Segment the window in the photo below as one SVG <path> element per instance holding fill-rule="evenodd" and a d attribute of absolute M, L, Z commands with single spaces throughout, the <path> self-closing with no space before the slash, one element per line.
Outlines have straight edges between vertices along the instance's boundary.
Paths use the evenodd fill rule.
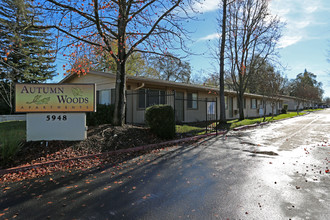
<path fill-rule="evenodd" d="M 101 90 L 97 91 L 97 104 L 102 104 L 107 105 L 114 104 L 115 98 L 115 89 L 108 89 L 106 90 Z"/>
<path fill-rule="evenodd" d="M 216 114 L 216 103 L 214 102 L 207 102 L 207 114 L 212 114 L 212 115 Z"/>
<path fill-rule="evenodd" d="M 140 89 L 138 95 L 139 99 L 138 102 L 138 107 L 142 109 L 154 105 L 162 104 L 166 104 L 165 93 L 165 91 L 158 90 L 154 90 Z"/>
<path fill-rule="evenodd" d="M 187 96 L 188 100 L 187 101 L 187 108 L 192 109 L 196 109 L 198 108 L 197 101 L 197 93 L 188 93 Z"/>
<path fill-rule="evenodd" d="M 282 101 L 279 101 L 279 108 L 282 109 Z"/>
<path fill-rule="evenodd" d="M 251 109 L 256 109 L 257 107 L 257 100 L 255 99 L 251 99 Z"/>
<path fill-rule="evenodd" d="M 138 93 L 138 107 L 141 108 L 145 108 L 145 102 L 146 104 L 145 96 L 146 94 L 145 89 L 140 89 Z"/>

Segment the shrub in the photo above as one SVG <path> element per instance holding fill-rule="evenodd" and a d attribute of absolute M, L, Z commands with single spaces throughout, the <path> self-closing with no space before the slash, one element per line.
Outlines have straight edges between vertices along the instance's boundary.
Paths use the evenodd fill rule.
<path fill-rule="evenodd" d="M 91 126 L 105 124 L 110 124 L 113 122 L 114 106 L 115 105 L 108 105 L 98 104 L 96 110 L 96 112 L 91 112 L 87 113 L 87 126 Z"/>
<path fill-rule="evenodd" d="M 167 139 L 174 138 L 175 134 L 175 122 L 174 111 L 172 107 L 168 105 L 155 105 L 147 108 L 145 113 L 145 117 L 146 123 L 150 128 L 152 132 L 156 134 L 158 137 Z"/>
<path fill-rule="evenodd" d="M 282 110 L 281 114 L 282 113 L 283 114 L 287 114 L 288 108 L 288 104 L 284 104 Z"/>

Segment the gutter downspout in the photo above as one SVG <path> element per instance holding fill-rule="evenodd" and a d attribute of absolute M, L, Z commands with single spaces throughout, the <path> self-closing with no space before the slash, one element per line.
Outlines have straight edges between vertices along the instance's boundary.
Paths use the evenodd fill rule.
<path fill-rule="evenodd" d="M 142 83 L 142 85 L 134 89 L 134 90 L 138 90 L 144 87 L 145 85 L 145 83 Z"/>

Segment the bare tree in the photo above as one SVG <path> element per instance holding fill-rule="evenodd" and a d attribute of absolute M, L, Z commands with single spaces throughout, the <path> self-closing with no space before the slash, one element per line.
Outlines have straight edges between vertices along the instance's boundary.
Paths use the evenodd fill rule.
<path fill-rule="evenodd" d="M 43 12 L 49 24 L 44 28 L 53 28 L 58 31 L 60 42 L 62 39 L 66 47 L 72 50 L 78 45 L 83 44 L 87 44 L 107 52 L 116 63 L 116 73 L 114 125 L 122 125 L 124 122 L 126 98 L 125 99 L 126 77 L 126 64 L 129 57 L 136 52 L 145 53 L 151 53 L 167 57 L 169 49 L 185 49 L 183 40 L 187 33 L 181 25 L 182 20 L 190 16 L 187 9 L 191 0 L 112 0 L 108 1 L 94 0 L 89 1 L 73 0 L 41 0 L 35 2 L 37 8 Z"/>
<path fill-rule="evenodd" d="M 158 74 L 158 78 L 169 81 L 188 83 L 190 83 L 191 75 L 191 68 L 189 62 L 180 60 L 180 59 L 175 58 L 171 57 L 152 57 L 149 59 L 150 63 Z"/>
<path fill-rule="evenodd" d="M 226 41 L 229 70 L 233 84 L 232 84 L 237 94 L 239 109 L 239 119 L 244 120 L 243 97 L 249 81 L 251 77 L 259 67 L 256 61 L 258 59 L 266 60 L 276 53 L 276 45 L 281 35 L 281 29 L 282 25 L 277 17 L 271 15 L 268 9 L 268 0 L 238 0 L 229 5 L 227 19 L 227 39 Z"/>
<path fill-rule="evenodd" d="M 227 1 L 229 0 L 222 0 L 221 11 L 221 16 L 218 20 L 218 25 L 220 26 L 221 32 L 221 37 L 219 41 L 219 47 L 218 45 L 219 50 L 219 54 L 216 55 L 219 59 L 219 68 L 220 66 L 219 73 L 219 87 L 220 107 L 220 118 L 219 122 L 222 123 L 226 123 L 225 104 L 224 90 L 225 88 L 225 78 L 224 80 L 225 72 L 225 67 L 224 69 L 225 63 L 225 53 L 226 39 L 227 27 L 226 29 L 227 21 L 227 11 L 228 5 L 229 5 L 235 1 L 236 0 Z"/>

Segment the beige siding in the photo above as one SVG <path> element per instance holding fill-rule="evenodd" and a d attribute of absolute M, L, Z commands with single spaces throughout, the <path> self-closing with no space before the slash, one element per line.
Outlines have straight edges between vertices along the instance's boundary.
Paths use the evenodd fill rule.
<path fill-rule="evenodd" d="M 96 85 L 96 90 L 101 90 L 115 88 L 115 78 L 110 78 L 93 74 L 88 74 L 80 77 L 76 77 L 71 79 L 65 83 L 95 83 Z"/>
<path fill-rule="evenodd" d="M 145 123 L 144 113 L 145 115 L 145 109 L 139 108 L 138 88 L 164 90 L 169 94 L 175 91 L 184 93 L 183 113 L 183 122 L 190 122 L 203 121 L 205 120 L 207 111 L 206 100 L 211 101 L 217 100 L 217 113 L 219 119 L 220 113 L 220 109 L 219 94 L 209 93 L 210 90 L 206 88 L 201 88 L 197 86 L 195 88 L 190 85 L 187 86 L 178 84 L 168 83 L 164 81 L 159 83 L 141 78 L 135 79 L 127 79 L 127 88 L 128 94 L 135 93 L 135 95 L 127 95 L 126 122 L 129 123 Z M 79 77 L 72 77 L 65 80 L 65 83 L 95 83 L 97 91 L 115 88 L 115 79 L 114 75 L 108 75 L 103 73 L 101 74 L 89 74 Z M 245 98 L 246 100 L 246 107 L 244 110 L 244 114 L 246 118 L 258 117 L 262 97 L 248 93 Z M 239 112 L 236 94 L 233 92 L 225 92 L 225 96 L 233 98 L 233 104 L 232 108 L 233 112 L 233 117 L 229 117 L 229 107 L 226 108 L 226 118 L 230 120 L 231 119 L 239 118 Z M 187 101 L 188 97 L 188 93 L 198 93 L 198 105 L 197 109 L 189 109 Z M 294 100 L 286 98 L 282 104 L 289 103 L 289 109 L 295 109 Z M 167 96 L 166 103 L 174 107 L 174 96 Z M 254 109 L 251 108 L 251 98 L 257 99 L 257 107 Z M 269 102 L 267 102 L 266 111 L 266 115 L 268 115 L 273 111 Z M 280 108 L 277 104 L 274 110 L 275 115 Z"/>

